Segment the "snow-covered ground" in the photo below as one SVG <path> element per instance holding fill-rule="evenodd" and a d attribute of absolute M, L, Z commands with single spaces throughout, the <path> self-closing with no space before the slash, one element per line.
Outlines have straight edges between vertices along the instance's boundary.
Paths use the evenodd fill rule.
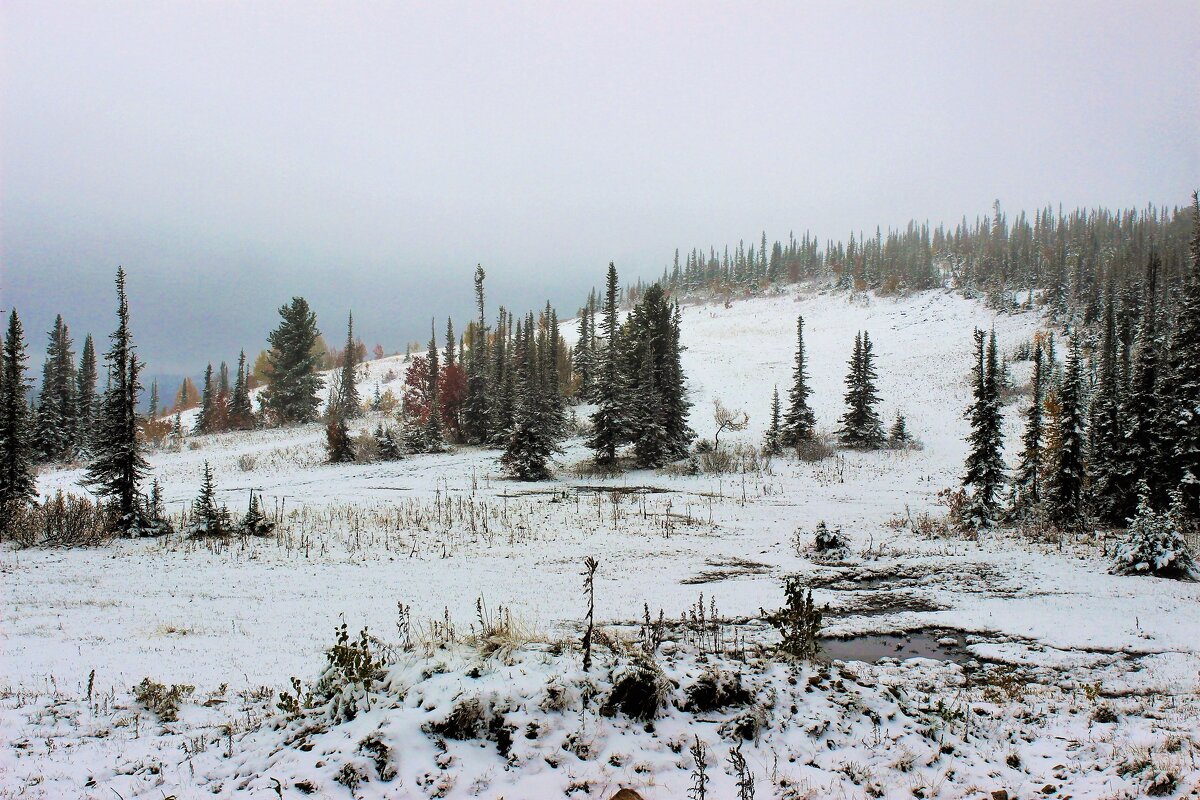
<path fill-rule="evenodd" d="M 711 797 L 734 797 L 727 757 L 738 740 L 717 730 L 736 715 L 757 709 L 766 727 L 743 748 L 760 797 L 979 796 L 1001 788 L 1016 796 L 1135 797 L 1174 775 L 1178 792 L 1196 791 L 1200 693 L 1200 586 L 1154 579 L 1109 576 L 1098 548 L 1085 542 L 1035 543 L 1010 534 L 928 539 L 917 535 L 908 521 L 939 509 L 937 491 L 957 484 L 964 455 L 972 327 L 994 328 L 1003 351 L 1029 339 L 1042 323 L 1036 314 L 998 315 L 954 293 L 934 291 L 898 298 L 812 292 L 684 307 L 683 332 L 694 429 L 711 438 L 713 399 L 751 415 L 750 428 L 721 440 L 759 442 L 774 386 L 787 398 L 797 314 L 802 314 L 818 425 L 832 430 L 842 409 L 843 381 L 855 331 L 868 330 L 875 345 L 883 418 L 902 412 L 921 449 L 853 453 L 812 463 L 777 457 L 763 471 L 722 476 L 632 472 L 611 480 L 576 473 L 589 455 L 577 439 L 566 444 L 555 482 L 525 485 L 504 479 L 493 452 L 470 448 L 395 462 L 326 466 L 320 426 L 197 437 L 182 452 L 150 454 L 170 510 L 179 510 L 195 496 L 203 461 L 214 467 L 223 500 L 239 511 L 253 487 L 285 520 L 276 539 L 220 547 L 177 540 L 120 542 L 101 550 L 0 550 L 4 602 L 0 670 L 0 797 L 273 796 L 303 792 L 346 797 L 608 797 L 623 785 L 649 798 L 682 797 L 690 782 L 689 743 L 698 735 L 713 752 Z M 595 714 L 626 647 L 606 644 L 594 678 L 582 675 L 577 651 L 544 642 L 577 641 L 585 605 L 579 572 L 584 556 L 597 556 L 596 617 L 608 638 L 635 635 L 645 607 L 675 620 L 701 597 L 731 621 L 726 635 L 770 643 L 758 614 L 782 604 L 781 578 L 798 573 L 813 587 L 831 637 L 937 630 L 912 640 L 956 658 L 788 669 L 761 659 L 711 658 L 743 672 L 756 697 L 751 708 L 693 715 L 678 708 L 702 667 L 684 642 L 662 659 L 674 696 L 653 727 Z M 340 621 L 394 643 L 400 602 L 427 637 L 448 617 L 467 638 L 483 606 L 510 612 L 533 643 L 485 658 L 469 643 L 396 654 L 387 686 L 356 721 L 309 737 L 316 749 L 295 748 L 296 726 L 261 725 L 292 678 L 316 679 Z M 521 730 L 506 757 L 489 737 L 448 743 L 420 727 L 444 719 L 465 692 Z M 162 724 L 129 694 L 143 678 L 196 687 L 178 722 Z M 845 565 L 818 564 L 794 540 L 806 546 L 819 519 L 848 532 L 856 552 Z M 369 397 L 377 381 L 399 393 L 402 359 L 372 361 L 360 389 Z M 399 761 L 391 780 L 358 744 L 376 730 Z M 41 491 L 76 488 L 79 470 L 42 473 Z M 538 700 L 557 675 L 572 700 L 560 711 Z M 1009 405 L 1005 421 L 1010 462 L 1019 438 L 1018 406 Z M 870 661 L 900 641 L 859 638 Z"/>

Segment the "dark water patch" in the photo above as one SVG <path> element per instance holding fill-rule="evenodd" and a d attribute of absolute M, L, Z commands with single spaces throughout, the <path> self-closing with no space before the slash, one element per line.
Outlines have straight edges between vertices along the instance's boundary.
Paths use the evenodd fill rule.
<path fill-rule="evenodd" d="M 903 633 L 887 634 L 866 634 L 842 638 L 822 638 L 821 643 L 822 654 L 833 660 L 875 663 L 886 658 L 901 660 L 920 658 L 964 664 L 978 659 L 967 649 L 965 637 L 961 632 L 944 629 L 922 629 Z"/>

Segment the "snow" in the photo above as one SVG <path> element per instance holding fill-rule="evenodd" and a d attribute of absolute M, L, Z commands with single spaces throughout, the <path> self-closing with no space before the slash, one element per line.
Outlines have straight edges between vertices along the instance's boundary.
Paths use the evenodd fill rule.
<path fill-rule="evenodd" d="M 320 425 L 195 437 L 184 450 L 149 455 L 170 511 L 186 508 L 196 494 L 203 461 L 215 469 L 219 499 L 240 515 L 253 487 L 284 520 L 276 538 L 224 546 L 176 540 L 120 542 L 102 550 L 1 550 L 3 622 L 0 628 L 0 797 L 261 796 L 297 796 L 296 781 L 312 780 L 322 796 L 353 796 L 330 774 L 353 761 L 369 776 L 353 797 L 426 797 L 444 780 L 448 797 L 553 797 L 578 784 L 570 796 L 607 798 L 620 786 L 636 787 L 647 799 L 683 796 L 690 783 L 687 744 L 698 733 L 713 750 L 711 798 L 731 796 L 726 751 L 736 743 L 672 704 L 648 734 L 641 725 L 583 710 L 582 700 L 562 713 L 537 707 L 550 676 L 603 693 L 623 650 L 606 651 L 592 677 L 581 676 L 578 651 L 538 643 L 577 640 L 585 606 L 579 573 L 584 555 L 597 556 L 596 620 L 609 635 L 633 636 L 644 605 L 675 620 L 702 595 L 751 642 L 771 642 L 758 613 L 781 605 L 783 575 L 805 575 L 826 613 L 826 631 L 838 636 L 932 628 L 962 632 L 981 668 L 928 660 L 833 666 L 831 675 L 858 675 L 848 697 L 826 684 L 804 691 L 815 667 L 800 667 L 798 684 L 773 660 L 726 664 L 754 681 L 757 699 L 777 693 L 766 735 L 743 746 L 763 796 L 864 796 L 874 780 L 886 796 L 976 796 L 996 788 L 1027 797 L 1049 784 L 1073 796 L 1136 796 L 1166 767 L 1184 789 L 1195 785 L 1200 627 L 1200 585 L 1152 578 L 1109 575 L 1104 552 L 1091 538 L 1039 544 L 1009 532 L 924 540 L 903 522 L 939 512 L 937 491 L 957 485 L 964 457 L 973 327 L 994 328 L 1003 353 L 1043 327 L 1037 313 L 997 314 L 953 292 L 937 291 L 894 297 L 807 291 L 683 308 L 683 362 L 691 388 L 693 429 L 711 438 L 713 399 L 751 416 L 750 427 L 721 441 L 761 442 L 774 385 L 787 397 L 798 313 L 802 315 L 818 426 L 836 428 L 854 334 L 867 329 L 875 345 L 884 424 L 903 412 L 919 449 L 846 453 L 814 464 L 776 457 L 762 473 L 722 476 L 632 472 L 611 480 L 575 474 L 588 455 L 579 440 L 568 441 L 554 481 L 521 485 L 502 476 L 495 451 L 471 449 L 367 465 L 326 465 Z M 480 596 L 489 608 L 506 607 L 528 631 L 531 644 L 488 658 L 466 643 L 402 653 L 389 668 L 390 687 L 368 713 L 316 736 L 312 751 L 285 747 L 273 693 L 316 678 L 340 621 L 391 642 L 397 639 L 397 603 L 405 603 L 424 632 L 448 615 L 466 639 Z M 450 742 L 442 753 L 421 726 L 444 717 L 467 687 L 546 731 L 534 741 L 515 735 L 519 766 L 508 768 L 491 740 Z M 179 722 L 159 725 L 128 691 L 144 677 L 197 687 Z M 851 556 L 842 563 L 818 563 L 809 545 L 820 519 L 849 536 Z M 375 730 L 400 754 L 397 778 L 382 782 L 357 745 Z M 396 357 L 366 363 L 359 391 L 369 399 L 378 380 L 399 395 L 404 359 Z M 682 644 L 660 659 L 668 676 L 685 686 L 701 668 Z M 49 470 L 39 476 L 39 491 L 78 490 L 80 470 Z M 1016 463 L 1020 402 L 1005 407 L 1006 461 Z M 561 749 L 566 736 L 583 728 L 596 745 L 586 759 Z M 939 744 L 920 734 L 938 714 L 953 719 Z M 1097 705 L 1116 708 L 1116 722 L 1094 722 Z M 875 727 L 861 708 L 896 717 Z M 805 731 L 820 720 L 831 727 L 821 738 Z M 968 715 L 934 712 L 940 699 Z M 777 785 L 784 774 L 810 794 Z M 90 671 L 95 670 L 93 701 L 84 699 Z M 1005 764 L 1015 748 L 1021 768 Z M 899 701 L 885 687 L 911 693 Z M 223 698 L 205 705 L 223 683 Z"/>

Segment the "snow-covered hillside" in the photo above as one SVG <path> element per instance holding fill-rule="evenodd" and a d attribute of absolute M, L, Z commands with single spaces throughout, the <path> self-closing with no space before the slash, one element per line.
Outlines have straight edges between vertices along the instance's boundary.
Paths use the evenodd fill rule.
<path fill-rule="evenodd" d="M 589 455 L 578 439 L 567 442 L 553 482 L 525 485 L 505 479 L 493 452 L 472 448 L 375 464 L 327 466 L 320 425 L 199 437 L 180 452 L 149 455 L 171 511 L 192 502 L 205 460 L 215 469 L 221 499 L 238 511 L 253 488 L 286 521 L 275 539 L 216 547 L 178 540 L 118 542 L 105 550 L 0 550 L 4 608 L 0 722 L 7 755 L 0 769 L 0 796 L 233 796 L 275 796 L 269 777 L 280 780 L 282 797 L 297 796 L 296 781 L 315 781 L 321 796 L 426 797 L 436 793 L 437 780 L 421 783 L 423 774 L 455 774 L 444 794 L 453 797 L 609 797 L 617 786 L 634 786 L 648 798 L 682 797 L 688 783 L 687 740 L 699 732 L 724 754 L 735 742 L 672 712 L 661 735 L 577 713 L 572 725 L 597 742 L 594 752 L 563 751 L 548 773 L 542 750 L 518 751 L 539 767 L 510 772 L 503 757 L 465 741 L 440 752 L 421 733 L 422 714 L 370 719 L 392 733 L 402 766 L 395 780 L 348 786 L 322 777 L 318 755 L 277 756 L 282 741 L 268 729 L 240 722 L 224 743 L 218 726 L 274 710 L 272 699 L 190 706 L 165 737 L 144 708 L 137 722 L 127 690 L 147 676 L 168 684 L 191 684 L 199 701 L 228 683 L 227 692 L 287 689 L 290 677 L 316 678 L 339 622 L 395 640 L 398 602 L 419 622 L 452 619 L 463 632 L 477 622 L 477 601 L 509 610 L 537 640 L 576 639 L 584 608 L 579 575 L 583 557 L 597 556 L 596 619 L 610 631 L 632 635 L 645 607 L 676 619 L 702 596 L 726 618 L 746 621 L 737 634 L 769 642 L 759 611 L 781 605 L 783 576 L 801 574 L 826 610 L 826 634 L 850 639 L 875 663 L 871 636 L 935 629 L 929 655 L 955 644 L 972 664 L 886 661 L 849 668 L 863 689 L 850 705 L 804 683 L 784 702 L 786 674 L 745 668 L 781 693 L 768 718 L 847 716 L 839 738 L 814 749 L 815 735 L 780 724 L 745 747 L 763 797 L 887 796 L 972 797 L 1003 788 L 1020 796 L 1135 796 L 1149 785 L 1146 771 L 1172 765 L 1182 787 L 1194 783 L 1200 649 L 1200 588 L 1193 584 L 1107 575 L 1099 549 L 1083 542 L 1041 544 L 999 534 L 979 540 L 919 537 L 910 522 L 938 508 L 937 492 L 956 485 L 962 468 L 973 327 L 994 328 L 1003 351 L 1029 339 L 1042 323 L 1037 314 L 998 315 L 952 292 L 934 291 L 903 297 L 810 293 L 684 307 L 682 324 L 694 430 L 711 438 L 713 400 L 750 414 L 751 425 L 722 439 L 760 442 L 774 386 L 787 396 L 798 313 L 803 315 L 814 406 L 822 429 L 836 428 L 854 334 L 866 329 L 875 344 L 884 422 L 902 412 L 920 449 L 847 453 L 812 463 L 777 457 L 763 471 L 719 476 L 632 472 L 612 480 L 576 474 Z M 909 683 L 944 687 L 953 738 L 934 743 L 915 734 L 927 721 L 881 688 Z M 578 654 L 535 656 L 513 656 L 524 678 L 483 676 L 490 696 L 512 685 L 511 704 L 534 704 L 532 683 L 578 668 Z M 855 556 L 845 565 L 818 564 L 803 548 L 821 519 L 850 535 Z M 361 393 L 401 386 L 401 358 L 366 364 Z M 1027 688 L 972 705 L 987 689 L 963 677 L 980 666 Z M 806 793 L 779 788 L 789 754 L 804 751 Z M 1011 762 L 1013 730 L 1036 737 L 1042 725 L 1058 736 Z M 432 689 L 424 708 L 436 717 L 465 690 L 462 682 Z M 40 491 L 77 490 L 80 470 L 40 474 Z M 1012 463 L 1019 433 L 1018 405 L 1005 407 L 1006 454 Z M 1098 727 L 1089 716 L 1101 696 L 1120 706 L 1120 720 Z M 700 669 L 683 654 L 664 668 L 679 682 Z M 109 697 L 101 712 L 79 699 L 94 669 L 95 695 Z M 864 709 L 897 715 L 895 725 L 863 723 Z M 526 707 L 523 724 L 563 726 Z M 408 687 L 423 683 L 427 665 L 405 674 Z M 713 796 L 730 797 L 726 775 Z M 1141 752 L 1148 766 L 1124 769 Z M 1007 730 L 1000 720 L 1030 714 Z M 365 722 L 344 737 L 370 734 Z M 901 747 L 918 763 L 901 764 Z"/>

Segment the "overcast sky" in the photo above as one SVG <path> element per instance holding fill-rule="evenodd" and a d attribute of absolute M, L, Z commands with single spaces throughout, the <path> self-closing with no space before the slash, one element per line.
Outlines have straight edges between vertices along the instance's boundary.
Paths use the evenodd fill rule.
<path fill-rule="evenodd" d="M 1200 178 L 1200 2 L 949 3 L 651 2 L 624 3 L 22 2 L 0 3 L 0 306 L 20 309 L 39 365 L 54 313 L 61 310 L 77 339 L 113 327 L 112 275 L 119 263 L 128 270 L 136 338 L 153 374 L 198 373 L 205 363 L 259 350 L 281 304 L 296 293 L 309 298 L 331 343 L 344 337 L 345 314 L 352 308 L 363 340 L 393 350 L 428 334 L 429 316 L 470 315 L 472 270 L 478 261 L 488 272 L 490 314 L 500 302 L 521 310 L 551 298 L 568 315 L 613 259 L 624 276 L 658 274 L 675 249 L 812 230 L 822 239 L 918 219 L 936 222 L 985 213 L 997 197 L 1009 211 L 1040 206 L 1185 204 Z"/>

